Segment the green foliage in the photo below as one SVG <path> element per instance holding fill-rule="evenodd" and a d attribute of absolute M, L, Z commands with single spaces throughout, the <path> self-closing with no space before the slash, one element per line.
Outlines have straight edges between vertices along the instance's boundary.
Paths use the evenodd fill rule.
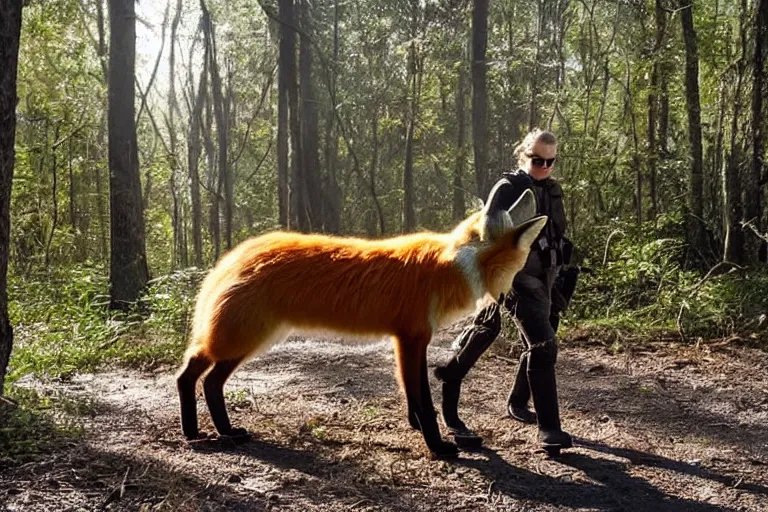
<path fill-rule="evenodd" d="M 51 273 L 22 277 L 12 274 L 9 281 L 9 311 L 15 331 L 15 345 L 10 364 L 9 384 L 28 374 L 67 378 L 78 372 L 93 371 L 110 364 L 147 368 L 178 363 L 187 337 L 187 325 L 197 286 L 203 273 L 195 269 L 176 272 L 151 281 L 145 294 L 133 310 L 126 313 L 119 313 L 108 310 L 108 278 L 102 266 L 83 265 Z"/>
<path fill-rule="evenodd" d="M 72 406 L 73 401 L 66 402 L 39 394 L 35 390 L 15 387 L 7 398 L 0 397 L 0 467 L 12 467 L 53 452 L 59 444 L 76 440 L 82 435 L 83 429 L 76 416 L 82 413 Z"/>
<path fill-rule="evenodd" d="M 583 273 L 569 315 L 571 324 L 576 323 L 586 326 L 615 328 L 632 335 L 647 338 L 671 333 L 684 339 L 700 337 L 706 339 L 735 336 L 764 343 L 768 340 L 768 324 L 765 313 L 768 308 L 768 274 L 763 270 L 738 269 L 721 264 L 708 275 L 685 268 L 686 250 L 679 217 L 671 215 L 659 217 L 657 226 L 647 223 L 640 226 L 624 222 L 614 223 L 606 243 L 607 261 L 603 266 L 598 258 L 586 256 L 584 263 L 595 270 L 594 274 Z M 598 229 L 591 234 L 598 235 L 607 231 Z"/>

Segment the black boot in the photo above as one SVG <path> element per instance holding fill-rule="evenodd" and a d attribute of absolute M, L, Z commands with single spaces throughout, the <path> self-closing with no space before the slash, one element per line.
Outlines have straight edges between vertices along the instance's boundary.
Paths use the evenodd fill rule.
<path fill-rule="evenodd" d="M 460 395 L 461 380 L 450 380 L 442 383 L 442 404 L 441 408 L 443 420 L 446 426 L 448 431 L 454 438 L 455 443 L 461 448 L 466 449 L 476 449 L 482 447 L 482 438 L 476 433 L 467 427 L 459 417 L 458 412 L 458 403 Z"/>
<path fill-rule="evenodd" d="M 535 424 L 537 420 L 536 414 L 528 409 L 528 404 L 530 397 L 530 390 L 527 373 L 528 361 L 528 353 L 526 352 L 521 356 L 517 371 L 516 378 L 507 400 L 507 410 L 508 414 L 511 418 L 524 423 Z"/>
<path fill-rule="evenodd" d="M 443 383 L 442 410 L 442 415 L 446 425 L 454 437 L 456 444 L 465 449 L 479 448 L 482 444 L 482 439 L 465 425 L 458 415 L 458 404 L 462 380 L 477 361 L 493 342 L 500 331 L 501 322 L 499 306 L 494 303 L 481 311 L 475 319 L 473 324 L 464 329 L 456 342 L 458 350 L 446 364 L 437 367 L 434 371 L 435 377 Z"/>
<path fill-rule="evenodd" d="M 571 435 L 561 429 L 556 383 L 555 368 L 553 366 L 543 369 L 528 369 L 528 377 L 539 428 L 539 440 L 545 449 L 555 448 L 553 449 L 568 448 L 573 447 Z"/>

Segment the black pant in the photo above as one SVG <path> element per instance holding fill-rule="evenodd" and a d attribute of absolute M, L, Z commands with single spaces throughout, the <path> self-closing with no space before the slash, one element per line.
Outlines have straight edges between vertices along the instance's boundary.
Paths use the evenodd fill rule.
<path fill-rule="evenodd" d="M 513 313 L 525 350 L 510 397 L 510 403 L 518 407 L 525 407 L 532 395 L 541 428 L 547 430 L 560 430 L 560 426 L 554 370 L 557 354 L 557 345 L 555 337 L 557 322 L 552 322 L 551 317 L 558 315 L 552 310 L 551 289 L 559 269 L 553 260 L 551 265 L 545 265 L 537 253 L 532 253 L 523 270 L 516 275 L 512 289 L 504 304 Z M 457 351 L 448 363 L 436 369 L 435 374 L 444 384 L 444 390 L 451 389 L 450 397 L 442 402 L 445 422 L 463 426 L 458 417 L 457 407 L 460 382 L 497 336 L 500 329 L 500 314 L 498 304 L 493 304 L 482 310 L 476 317 L 472 325 L 467 327 L 457 340 Z"/>

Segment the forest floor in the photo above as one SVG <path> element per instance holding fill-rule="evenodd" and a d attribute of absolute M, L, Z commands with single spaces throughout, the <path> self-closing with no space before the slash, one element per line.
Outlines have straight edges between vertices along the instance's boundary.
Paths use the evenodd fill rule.
<path fill-rule="evenodd" d="M 151 510 L 313 511 L 600 510 L 663 511 L 768 510 L 768 353 L 727 342 L 691 346 L 659 341 L 633 345 L 632 351 L 611 352 L 600 343 L 574 340 L 562 343 L 558 366 L 561 408 L 564 427 L 574 435 L 577 446 L 552 460 L 537 448 L 535 427 L 510 421 L 502 412 L 517 362 L 497 348 L 483 357 L 466 381 L 461 408 L 464 418 L 485 437 L 485 448 L 475 453 L 462 453 L 457 461 L 432 461 L 426 456 L 420 434 L 409 428 L 395 378 L 391 344 L 355 345 L 293 339 L 241 368 L 225 387 L 233 423 L 250 429 L 255 439 L 240 446 L 189 446 L 180 435 L 173 367 L 152 374 L 125 370 L 75 376 L 65 381 L 22 380 L 16 383 L 71 406 L 54 406 L 57 417 L 81 425 L 80 435 L 58 439 L 53 445 L 28 458 L 0 458 L 0 511 Z M 430 348 L 430 365 L 450 355 L 450 344 L 461 326 L 440 331 Z M 211 430 L 210 420 L 201 400 L 201 428 Z M 439 404 L 439 387 L 433 379 L 433 394 Z"/>

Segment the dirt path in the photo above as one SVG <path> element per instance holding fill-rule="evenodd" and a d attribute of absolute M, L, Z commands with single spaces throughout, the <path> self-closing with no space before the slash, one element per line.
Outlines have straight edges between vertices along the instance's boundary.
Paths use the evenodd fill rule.
<path fill-rule="evenodd" d="M 226 387 L 234 423 L 248 427 L 256 440 L 243 446 L 193 449 L 181 441 L 177 420 L 177 402 L 172 372 L 155 375 L 120 372 L 83 376 L 65 384 L 26 383 L 84 404 L 85 440 L 65 445 L 54 453 L 18 467 L 0 469 L 0 511 L 117 510 L 284 510 L 307 511 L 348 510 L 603 510 L 696 511 L 735 510 L 768 511 L 768 353 L 729 345 L 710 350 L 681 349 L 669 344 L 612 356 L 602 346 L 564 344 L 558 365 L 564 426 L 576 436 L 579 446 L 553 461 L 537 450 L 534 427 L 515 424 L 501 414 L 514 371 L 514 361 L 496 354 L 484 357 L 468 379 L 461 408 L 466 420 L 485 436 L 487 448 L 451 463 L 430 461 L 425 457 L 420 436 L 408 428 L 403 403 L 392 373 L 394 363 L 389 343 L 351 347 L 335 343 L 292 341 L 242 368 Z M 445 330 L 430 348 L 430 362 L 446 357 L 455 330 Z M 202 415 L 203 428 L 211 429 L 207 414 Z"/>

